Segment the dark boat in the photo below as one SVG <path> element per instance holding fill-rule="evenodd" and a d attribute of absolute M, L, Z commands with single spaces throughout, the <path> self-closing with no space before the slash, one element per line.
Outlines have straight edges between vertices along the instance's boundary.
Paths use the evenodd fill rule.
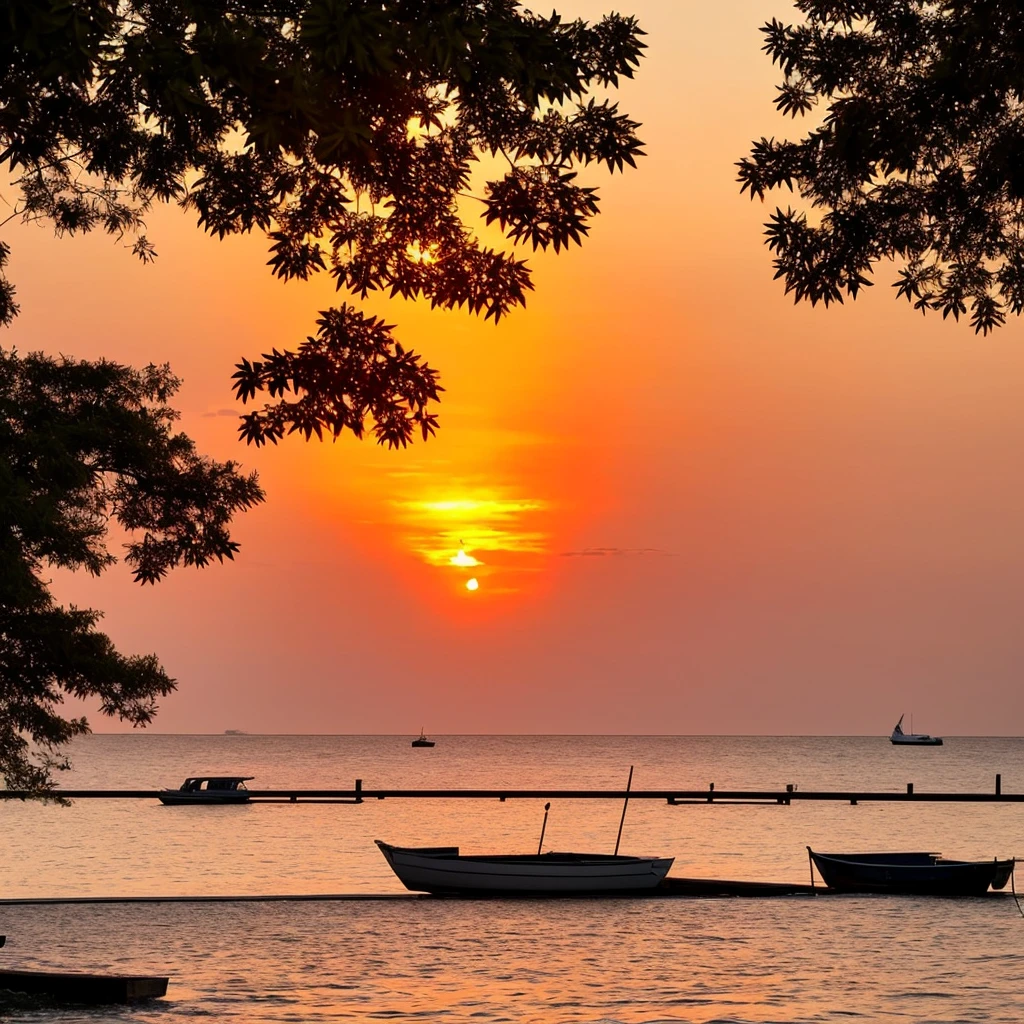
<path fill-rule="evenodd" d="M 1014 870 L 1015 859 L 971 862 L 944 859 L 936 853 L 907 852 L 852 854 L 817 854 L 808 846 L 809 857 L 828 887 L 839 892 L 948 896 L 978 896 L 986 894 L 990 888 L 998 890 L 1005 887 Z"/>
<path fill-rule="evenodd" d="M 435 746 L 435 742 L 427 738 L 422 728 L 420 736 L 411 742 L 411 747 L 429 747 L 431 748 Z"/>
<path fill-rule="evenodd" d="M 169 979 L 163 976 L 105 975 L 41 971 L 0 970 L 0 990 L 45 997 L 58 1002 L 95 1005 L 131 1003 L 165 996 Z"/>
<path fill-rule="evenodd" d="M 251 781 L 253 777 L 221 776 L 209 777 L 188 777 L 178 790 L 164 789 L 158 794 L 160 801 L 166 805 L 199 804 L 241 804 L 249 802 L 250 794 L 244 783 Z"/>
<path fill-rule="evenodd" d="M 378 846 L 394 872 L 407 889 L 439 895 L 481 897 L 546 897 L 612 895 L 652 895 L 673 863 L 673 858 L 649 858 L 620 855 L 569 853 L 551 853 L 518 855 L 460 855 L 458 847 L 421 848 L 401 848 L 376 840 Z"/>

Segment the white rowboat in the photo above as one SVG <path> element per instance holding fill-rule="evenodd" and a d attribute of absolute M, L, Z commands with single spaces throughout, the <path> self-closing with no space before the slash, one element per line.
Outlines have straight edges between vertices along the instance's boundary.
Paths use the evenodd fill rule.
<path fill-rule="evenodd" d="M 621 895 L 641 895 L 656 888 L 665 877 L 673 862 L 673 858 L 650 858 L 614 855 L 551 852 L 542 854 L 460 856 L 458 847 L 402 848 L 375 840 L 394 873 L 408 890 L 435 894 L 483 897 L 531 897 Z"/>

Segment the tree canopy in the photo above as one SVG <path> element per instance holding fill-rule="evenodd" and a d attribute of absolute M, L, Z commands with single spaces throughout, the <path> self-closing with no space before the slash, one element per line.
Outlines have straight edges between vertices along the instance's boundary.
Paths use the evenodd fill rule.
<path fill-rule="evenodd" d="M 635 71 L 643 46 L 635 18 L 612 14 L 593 24 L 531 14 L 513 0 L 55 0 L 11 0 L 0 19 L 0 168 L 9 168 L 20 194 L 14 215 L 51 221 L 59 235 L 102 228 L 128 242 L 143 261 L 156 254 L 144 231 L 145 213 L 157 201 L 176 202 L 194 213 L 201 228 L 217 237 L 258 229 L 270 238 L 270 270 L 283 279 L 328 272 L 341 290 L 363 298 L 377 290 L 449 308 L 462 307 L 496 321 L 524 299 L 532 285 L 528 265 L 515 253 L 515 242 L 556 251 L 582 240 L 599 205 L 596 191 L 577 182 L 578 167 L 595 162 L 620 171 L 642 153 L 634 122 L 592 91 L 614 87 Z M 372 430 L 378 441 L 395 447 L 436 430 L 437 373 L 392 337 L 389 327 L 345 305 L 322 314 L 319 333 L 298 348 L 239 363 L 235 387 L 243 402 L 264 394 L 272 402 L 242 418 L 241 437 L 258 445 L 297 430 L 305 436 Z M 508 252 L 490 248 L 469 227 L 469 217 L 498 225 L 510 243 Z M 474 165 L 483 155 L 500 165 L 478 195 L 468 194 Z M 0 321 L 9 322 L 17 310 L 11 283 L 0 281 Z"/>
<path fill-rule="evenodd" d="M 0 772 L 10 789 L 45 791 L 52 785 L 51 770 L 64 765 L 58 747 L 89 729 L 85 718 L 64 719 L 59 712 L 65 697 L 99 699 L 102 713 L 143 726 L 153 717 L 157 699 L 175 688 L 155 656 L 123 656 L 96 626 L 97 611 L 57 606 L 41 574 L 46 565 L 83 570 L 97 575 L 116 560 L 105 544 L 111 520 L 129 534 L 126 559 L 139 583 L 156 582 L 177 564 L 199 566 L 232 558 L 239 545 L 229 535 L 230 517 L 264 499 L 255 475 L 242 475 L 234 462 L 217 463 L 198 455 L 190 438 L 171 429 L 178 414 L 166 404 L 180 385 L 167 366 L 137 370 L 109 362 L 80 362 L 0 351 Z"/>
<path fill-rule="evenodd" d="M 765 49 L 785 76 L 774 100 L 779 111 L 793 116 L 820 113 L 820 123 L 797 142 L 762 138 L 738 165 L 742 190 L 763 199 L 767 191 L 784 185 L 798 192 L 815 212 L 776 209 L 765 229 L 777 272 L 797 300 L 828 303 L 859 295 L 880 260 L 897 260 L 896 292 L 922 311 L 941 310 L 944 318 L 969 313 L 975 331 L 987 333 L 1024 308 L 1024 24 L 1018 4 L 1007 0 L 796 0 L 804 21 L 790 25 L 774 20 L 763 27 Z"/>
<path fill-rule="evenodd" d="M 4 219 L 49 222 L 59 236 L 104 229 L 146 262 L 157 257 L 144 222 L 154 203 L 176 203 L 194 215 L 200 229 L 218 237 L 257 230 L 268 235 L 270 272 L 288 280 L 326 271 L 351 299 L 378 291 L 499 319 L 526 299 L 532 277 L 516 246 L 558 250 L 582 241 L 599 206 L 596 190 L 577 181 L 579 167 L 596 162 L 620 172 L 642 154 L 636 125 L 602 94 L 633 74 L 643 47 L 635 19 L 612 14 L 593 24 L 531 14 L 513 0 L 12 0 L 0 12 L 0 173 L 0 194 L 12 212 Z M 45 790 L 62 744 L 88 727 L 58 714 L 63 697 L 99 697 L 103 712 L 144 725 L 173 684 L 154 657 L 123 657 L 95 627 L 99 613 L 56 606 L 41 574 L 48 564 L 99 573 L 113 560 L 103 543 L 111 517 L 133 536 L 126 559 L 140 582 L 154 582 L 179 563 L 199 565 L 234 555 L 228 520 L 263 498 L 255 477 L 199 457 L 187 437 L 170 431 L 175 414 L 165 403 L 179 385 L 170 372 L 0 352 L 0 770 L 9 786 Z M 393 327 L 347 303 L 320 313 L 315 337 L 238 364 L 233 387 L 242 403 L 264 400 L 241 418 L 240 437 L 258 445 L 297 432 L 308 438 L 372 432 L 380 443 L 400 447 L 437 429 L 438 373 L 396 339 Z M 8 246 L 0 239 L 0 325 L 10 324 L 18 312 Z M 472 221 L 506 237 L 507 251 L 484 245 Z"/>

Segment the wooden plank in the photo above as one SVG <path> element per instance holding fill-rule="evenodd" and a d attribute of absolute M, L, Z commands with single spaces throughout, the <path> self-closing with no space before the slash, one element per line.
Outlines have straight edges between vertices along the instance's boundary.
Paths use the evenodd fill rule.
<path fill-rule="evenodd" d="M 665 878 L 659 887 L 659 894 L 668 897 L 735 897 L 760 898 L 802 895 L 807 896 L 830 895 L 833 891 L 822 886 L 813 887 L 807 884 L 689 878 L 669 876 Z"/>

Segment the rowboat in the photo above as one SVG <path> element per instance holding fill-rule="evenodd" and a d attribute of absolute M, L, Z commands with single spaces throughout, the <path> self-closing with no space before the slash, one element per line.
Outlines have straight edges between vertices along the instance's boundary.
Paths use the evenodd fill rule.
<path fill-rule="evenodd" d="M 253 777 L 217 776 L 213 777 L 188 777 L 178 789 L 163 789 L 157 796 L 166 805 L 201 804 L 239 804 L 248 802 L 251 796 L 244 783 L 251 781 Z"/>
<path fill-rule="evenodd" d="M 847 854 L 818 854 L 807 846 L 809 857 L 828 887 L 841 892 L 952 896 L 977 896 L 986 894 L 989 889 L 1003 889 L 1013 874 L 1015 859 L 970 862 L 944 859 L 939 854 L 918 852 Z"/>
<path fill-rule="evenodd" d="M 612 895 L 644 895 L 655 889 L 666 875 L 674 858 L 651 858 L 616 855 L 550 852 L 541 854 L 509 855 L 460 855 L 459 847 L 405 848 L 375 841 L 393 871 L 407 889 L 439 895 L 482 897 L 546 897 Z"/>
<path fill-rule="evenodd" d="M 903 715 L 901 715 L 890 737 L 891 743 L 895 745 L 938 746 L 943 744 L 943 739 L 939 737 L 933 737 L 927 734 L 904 733 L 902 727 Z"/>

